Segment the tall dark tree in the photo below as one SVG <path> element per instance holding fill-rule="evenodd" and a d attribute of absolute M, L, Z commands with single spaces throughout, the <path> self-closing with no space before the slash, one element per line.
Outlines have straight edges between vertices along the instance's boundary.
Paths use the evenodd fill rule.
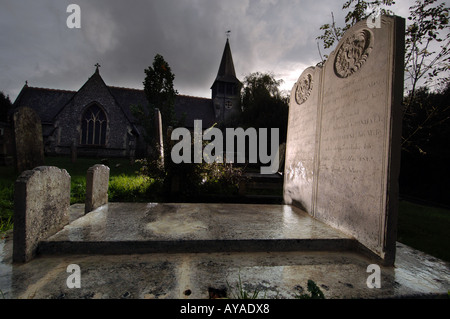
<path fill-rule="evenodd" d="M 444 88 L 449 81 L 450 59 L 450 32 L 448 32 L 449 26 L 449 7 L 445 7 L 445 3 L 437 4 L 435 0 L 417 0 L 415 5 L 410 8 L 409 24 L 406 31 L 405 62 L 406 76 L 405 78 L 407 87 L 410 91 L 410 99 L 413 103 L 416 88 L 423 85 L 433 89 L 438 88 Z"/>
<path fill-rule="evenodd" d="M 148 67 L 145 71 L 146 76 L 144 82 L 144 90 L 151 109 L 159 108 L 162 116 L 163 126 L 165 128 L 176 125 L 176 121 L 174 109 L 176 96 L 178 93 L 174 88 L 174 83 L 175 75 L 173 74 L 169 65 L 164 59 L 162 55 L 157 54 L 154 59 L 152 66 Z"/>
<path fill-rule="evenodd" d="M 280 144 L 286 141 L 288 114 L 289 104 L 289 97 L 283 96 L 279 88 L 283 80 L 276 80 L 273 74 L 269 73 L 265 73 L 255 72 L 245 77 L 242 98 L 242 104 L 241 125 L 245 127 L 264 128 L 279 128 L 280 136 Z"/>
<path fill-rule="evenodd" d="M 448 111 L 449 105 L 444 103 L 436 103 L 436 96 L 440 96 L 439 89 L 443 90 L 441 96 L 448 89 L 450 65 L 450 44 L 449 21 L 448 17 L 449 9 L 444 3 L 436 4 L 436 0 L 417 1 L 410 9 L 409 25 L 406 30 L 405 63 L 405 85 L 407 92 L 404 102 L 404 126 L 409 129 L 403 132 L 402 141 L 402 149 L 409 152 L 420 151 L 424 156 L 428 153 L 422 149 L 421 136 L 422 132 L 434 130 L 437 125 L 443 128 L 449 126 Z M 430 94 L 431 91 L 438 94 Z"/>
<path fill-rule="evenodd" d="M 450 168 L 448 164 L 450 160 L 450 84 L 447 84 L 446 88 L 438 91 L 431 91 L 424 87 L 417 89 L 409 109 L 409 115 L 404 117 L 403 124 L 403 140 L 401 160 L 400 190 L 402 194 L 429 200 L 443 204 L 450 205 L 450 199 L 448 195 L 450 191 Z M 411 98 L 406 95 L 405 100 Z"/>
<path fill-rule="evenodd" d="M 167 128 L 170 126 L 177 126 L 174 108 L 176 96 L 178 92 L 174 89 L 174 80 L 175 76 L 171 71 L 169 64 L 165 61 L 162 55 L 158 54 L 155 57 L 152 65 L 145 69 L 144 91 L 149 105 L 148 109 L 141 105 L 136 105 L 132 107 L 132 113 L 138 120 L 140 124 L 145 130 L 145 139 L 150 146 L 155 148 L 154 156 L 150 153 L 150 158 L 159 156 L 156 150 L 158 147 L 156 143 L 155 109 L 159 109 L 161 113 L 164 142 L 165 145 L 167 141 Z"/>
<path fill-rule="evenodd" d="M 416 90 L 414 98 L 411 103 L 408 116 L 404 116 L 403 127 L 403 150 L 409 153 L 424 156 L 438 156 L 439 153 L 450 155 L 450 150 L 448 146 L 450 143 L 450 82 L 445 88 L 436 92 L 432 91 L 425 87 L 421 87 Z M 412 92 L 404 99 L 410 101 Z"/>
<path fill-rule="evenodd" d="M 12 104 L 9 98 L 9 96 L 5 96 L 3 92 L 0 91 L 0 122 L 8 122 L 8 114 L 9 112 L 12 108 Z"/>

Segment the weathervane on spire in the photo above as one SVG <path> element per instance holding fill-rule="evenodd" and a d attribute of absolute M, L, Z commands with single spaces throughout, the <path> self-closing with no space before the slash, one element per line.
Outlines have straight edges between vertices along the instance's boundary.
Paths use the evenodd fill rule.
<path fill-rule="evenodd" d="M 229 39 L 231 32 L 231 30 L 227 30 L 229 31 L 226 31 L 227 41 Z"/>

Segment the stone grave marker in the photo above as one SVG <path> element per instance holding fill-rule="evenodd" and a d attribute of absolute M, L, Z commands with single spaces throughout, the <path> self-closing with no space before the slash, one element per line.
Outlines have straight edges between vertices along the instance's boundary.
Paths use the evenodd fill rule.
<path fill-rule="evenodd" d="M 284 197 L 285 203 L 299 206 L 316 218 L 352 236 L 367 250 L 378 256 L 387 264 L 394 264 L 397 226 L 398 178 L 399 173 L 402 114 L 401 105 L 403 92 L 404 35 L 405 23 L 403 18 L 382 16 L 380 28 L 373 28 L 363 20 L 347 31 L 322 67 L 312 67 L 305 69 L 291 91 L 285 170 Z"/>
<path fill-rule="evenodd" d="M 161 113 L 159 109 L 155 109 L 155 134 L 156 144 L 155 146 L 157 150 L 158 162 L 161 167 L 164 167 L 164 148 L 163 131 L 162 118 Z"/>
<path fill-rule="evenodd" d="M 15 182 L 14 203 L 13 255 L 13 262 L 26 262 L 32 259 L 36 255 L 39 242 L 53 235 L 69 223 L 70 189 L 70 184 L 71 178 L 67 171 L 54 167 L 48 167 L 43 166 L 30 170 L 24 171 Z"/>
<path fill-rule="evenodd" d="M 87 172 L 86 185 L 86 194 L 85 209 L 85 213 L 89 213 L 99 207 L 108 203 L 108 190 L 109 182 L 110 168 L 102 164 L 98 164 L 89 168 Z"/>
<path fill-rule="evenodd" d="M 16 169 L 20 173 L 26 170 L 29 170 L 44 164 L 44 151 L 41 121 L 37 113 L 33 109 L 26 107 L 20 107 L 13 113 L 13 126 L 15 158 Z"/>
<path fill-rule="evenodd" d="M 75 140 L 74 140 L 71 145 L 70 152 L 71 150 L 71 161 L 72 163 L 76 163 L 77 159 L 77 144 Z"/>

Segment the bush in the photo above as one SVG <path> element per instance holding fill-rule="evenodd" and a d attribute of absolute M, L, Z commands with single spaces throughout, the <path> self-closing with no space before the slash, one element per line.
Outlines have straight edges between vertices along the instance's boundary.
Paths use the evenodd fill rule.
<path fill-rule="evenodd" d="M 223 194 L 236 195 L 239 190 L 239 186 L 240 182 L 246 178 L 244 175 L 244 168 L 239 168 L 235 167 L 231 164 L 223 163 L 214 163 L 210 164 L 204 164 L 201 168 L 200 175 L 201 179 L 199 187 L 199 191 L 202 193 L 215 194 L 219 193 Z"/>
<path fill-rule="evenodd" d="M 244 175 L 244 168 L 235 167 L 229 163 L 184 163 L 176 164 L 169 160 L 165 164 L 165 168 L 161 167 L 158 160 L 150 160 L 144 159 L 139 161 L 141 168 L 139 172 L 140 176 L 154 179 L 160 182 L 162 189 L 166 196 L 170 198 L 172 195 L 172 187 L 175 180 L 178 180 L 179 186 L 179 192 L 176 193 L 177 200 L 185 200 L 200 196 L 207 194 L 236 195 L 239 189 L 239 183 L 246 178 Z"/>
<path fill-rule="evenodd" d="M 8 185 L 0 185 L 0 235 L 8 230 L 12 229 L 13 225 L 14 198 L 14 184 Z"/>

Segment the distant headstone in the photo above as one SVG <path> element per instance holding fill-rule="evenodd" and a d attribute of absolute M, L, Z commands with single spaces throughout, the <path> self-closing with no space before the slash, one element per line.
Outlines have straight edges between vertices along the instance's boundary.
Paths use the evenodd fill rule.
<path fill-rule="evenodd" d="M 322 67 L 310 67 L 303 72 L 291 91 L 285 170 L 284 197 L 285 203 L 299 206 L 316 218 L 355 237 L 358 242 L 383 259 L 386 264 L 394 264 L 397 228 L 398 177 L 399 173 L 402 114 L 401 105 L 403 90 L 404 36 L 405 23 L 403 18 L 382 16 L 380 28 L 373 28 L 365 21 L 360 22 L 347 31 Z"/>
<path fill-rule="evenodd" d="M 108 188 L 109 182 L 110 168 L 102 164 L 98 164 L 88 169 L 87 173 L 86 184 L 86 194 L 85 209 L 85 213 L 91 212 L 97 208 L 108 203 Z"/>
<path fill-rule="evenodd" d="M 71 178 L 67 171 L 54 167 L 47 167 L 43 166 L 30 170 L 24 171 L 15 182 L 14 203 L 13 258 L 14 262 L 28 262 L 36 255 L 39 242 L 53 235 L 69 223 L 69 215 Z"/>
<path fill-rule="evenodd" d="M 14 112 L 13 117 L 14 144 L 15 154 L 15 160 L 16 168 L 19 173 L 40 166 L 44 165 L 44 150 L 41 121 L 37 113 L 33 109 L 26 107 L 20 107 Z"/>
<path fill-rule="evenodd" d="M 135 157 L 136 143 L 134 136 L 131 134 L 129 134 L 128 152 L 129 156 L 130 165 L 134 165 L 135 161 Z"/>
<path fill-rule="evenodd" d="M 77 159 L 77 146 L 76 141 L 73 141 L 71 145 L 71 161 L 72 163 L 76 163 Z"/>
<path fill-rule="evenodd" d="M 156 145 L 158 160 L 159 165 L 161 165 L 161 167 L 164 167 L 164 153 L 163 130 L 161 113 L 159 109 L 155 109 L 155 127 Z"/>

